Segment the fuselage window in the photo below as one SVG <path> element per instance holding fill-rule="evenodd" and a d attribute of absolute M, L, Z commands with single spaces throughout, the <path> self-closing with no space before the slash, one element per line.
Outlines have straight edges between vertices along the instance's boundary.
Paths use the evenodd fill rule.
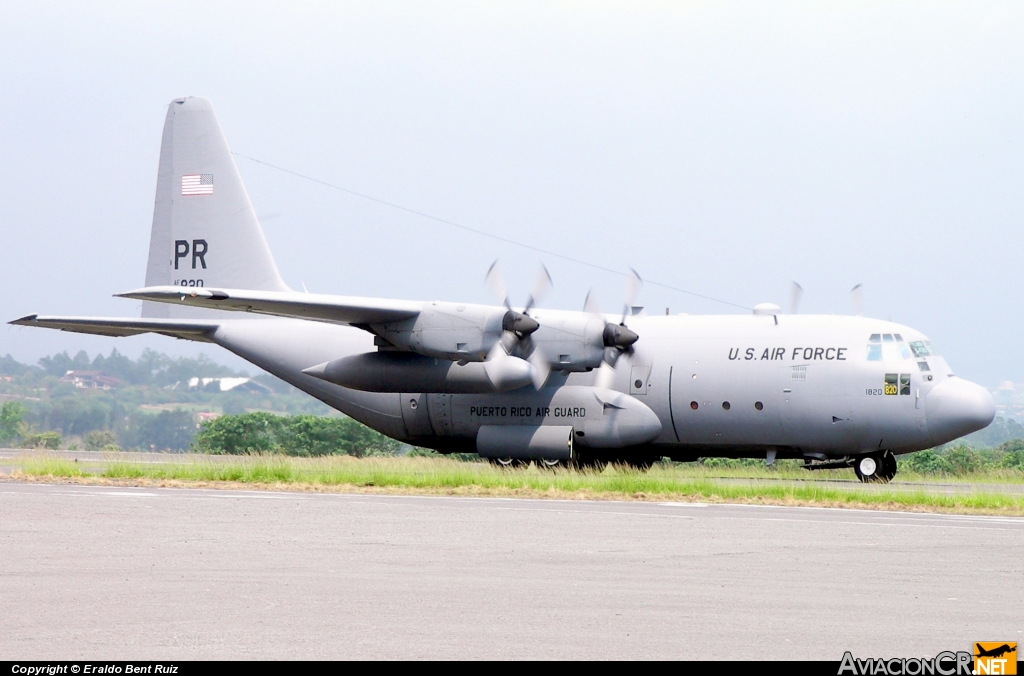
<path fill-rule="evenodd" d="M 926 361 L 920 361 L 918 362 L 917 363 L 920 370 L 920 371 L 925 372 L 930 371 L 930 367 Z"/>
<path fill-rule="evenodd" d="M 880 334 L 871 334 L 869 341 L 869 342 L 873 343 L 877 343 L 881 341 L 881 339 Z"/>

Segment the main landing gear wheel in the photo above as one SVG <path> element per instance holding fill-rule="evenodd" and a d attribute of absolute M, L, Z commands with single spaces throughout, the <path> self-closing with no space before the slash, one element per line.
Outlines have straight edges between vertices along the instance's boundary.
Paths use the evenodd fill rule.
<path fill-rule="evenodd" d="M 896 460 L 890 451 L 879 454 L 875 454 L 859 457 L 854 464 L 855 473 L 860 481 L 866 483 L 888 483 L 896 474 Z"/>
<path fill-rule="evenodd" d="M 538 459 L 536 461 L 538 469 L 548 469 L 552 470 L 561 467 L 571 467 L 569 462 L 557 459 Z"/>
<path fill-rule="evenodd" d="M 881 475 L 886 482 L 891 481 L 896 475 L 898 468 L 896 458 L 890 451 L 885 451 L 882 456 L 882 462 L 883 462 Z"/>
<path fill-rule="evenodd" d="M 510 458 L 489 458 L 490 464 L 503 468 L 525 468 L 529 466 L 530 462 L 529 460 L 516 459 Z"/>

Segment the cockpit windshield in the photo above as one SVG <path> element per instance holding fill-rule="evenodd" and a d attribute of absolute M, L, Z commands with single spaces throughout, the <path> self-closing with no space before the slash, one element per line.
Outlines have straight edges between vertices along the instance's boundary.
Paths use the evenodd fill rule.
<path fill-rule="evenodd" d="M 906 342 L 900 333 L 870 334 L 867 350 L 867 361 L 893 361 L 928 357 L 936 354 L 929 341 L 914 341 Z"/>

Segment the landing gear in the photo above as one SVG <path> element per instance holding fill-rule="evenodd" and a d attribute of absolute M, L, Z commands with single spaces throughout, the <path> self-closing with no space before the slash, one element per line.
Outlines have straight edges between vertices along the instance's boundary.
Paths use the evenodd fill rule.
<path fill-rule="evenodd" d="M 530 467 L 530 460 L 507 458 L 495 458 L 493 457 L 488 459 L 491 464 L 501 468 L 517 469 Z"/>
<path fill-rule="evenodd" d="M 888 451 L 879 454 L 875 454 L 859 457 L 854 462 L 855 473 L 862 483 L 887 483 L 893 479 L 897 471 L 897 463 L 893 454 Z"/>
<path fill-rule="evenodd" d="M 650 470 L 653 465 L 660 460 L 660 457 L 648 456 L 636 456 L 618 461 L 619 465 L 643 472 Z"/>

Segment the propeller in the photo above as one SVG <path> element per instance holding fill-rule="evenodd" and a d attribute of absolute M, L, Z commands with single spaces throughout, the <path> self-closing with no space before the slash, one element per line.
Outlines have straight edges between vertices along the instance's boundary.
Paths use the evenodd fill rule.
<path fill-rule="evenodd" d="M 798 282 L 792 280 L 791 285 L 790 314 L 798 314 L 799 305 L 804 289 Z"/>
<path fill-rule="evenodd" d="M 862 284 L 859 283 L 851 289 L 851 299 L 853 303 L 856 316 L 862 316 L 863 312 L 862 305 L 862 300 L 863 289 Z"/>
<path fill-rule="evenodd" d="M 622 316 L 618 324 L 608 322 L 601 311 L 593 293 L 589 291 L 584 304 L 584 310 L 606 322 L 602 333 L 603 343 L 605 347 L 604 363 L 613 368 L 622 354 L 633 352 L 633 344 L 640 338 L 637 334 L 626 326 L 626 319 L 642 285 L 642 280 L 639 275 L 634 269 L 630 268 L 630 275 L 627 282 L 624 306 Z"/>
<path fill-rule="evenodd" d="M 542 388 L 550 373 L 551 368 L 546 357 L 532 343 L 529 336 L 541 327 L 538 322 L 527 314 L 553 285 L 550 274 L 546 267 L 542 264 L 533 284 L 525 306 L 522 311 L 513 310 L 497 259 L 491 265 L 485 277 L 486 284 L 508 309 L 502 319 L 502 339 L 486 358 L 488 362 L 501 359 L 496 349 L 508 356 L 518 352 L 529 355 L 528 360 L 533 367 L 533 384 L 538 389 Z"/>

